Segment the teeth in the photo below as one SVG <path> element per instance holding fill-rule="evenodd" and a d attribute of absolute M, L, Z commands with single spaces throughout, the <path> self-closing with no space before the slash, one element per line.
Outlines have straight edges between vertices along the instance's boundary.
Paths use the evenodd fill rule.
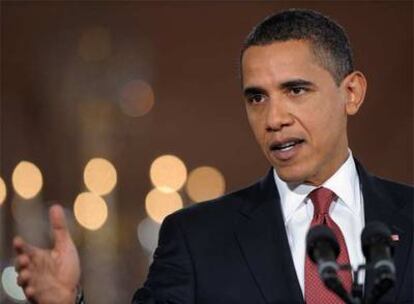
<path fill-rule="evenodd" d="M 293 145 L 281 148 L 279 148 L 279 151 L 287 151 L 291 150 L 294 146 L 294 143 Z"/>
<path fill-rule="evenodd" d="M 300 144 L 305 141 L 303 140 L 292 140 L 292 141 L 284 143 L 279 145 L 275 145 L 270 148 L 273 150 L 284 151 L 288 151 L 290 150 L 298 144 Z"/>
<path fill-rule="evenodd" d="M 278 146 L 278 149 L 283 149 L 288 148 L 295 145 L 296 144 L 293 140 L 292 142 L 289 142 Z"/>

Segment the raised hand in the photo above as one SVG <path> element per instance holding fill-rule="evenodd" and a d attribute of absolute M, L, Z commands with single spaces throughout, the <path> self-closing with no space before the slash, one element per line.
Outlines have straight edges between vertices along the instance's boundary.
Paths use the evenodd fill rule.
<path fill-rule="evenodd" d="M 78 253 L 67 228 L 65 216 L 62 207 L 58 205 L 53 205 L 48 212 L 54 239 L 54 245 L 52 249 L 42 249 L 31 245 L 27 243 L 20 237 L 16 237 L 13 241 L 13 245 L 17 255 L 15 262 L 15 266 L 18 273 L 18 283 L 23 289 L 27 299 L 34 303 L 43 304 L 75 304 L 76 290 L 80 277 L 80 266 Z"/>

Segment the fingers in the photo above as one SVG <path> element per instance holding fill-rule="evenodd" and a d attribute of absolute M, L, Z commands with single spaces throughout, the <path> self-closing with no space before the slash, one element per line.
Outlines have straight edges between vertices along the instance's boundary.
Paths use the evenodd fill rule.
<path fill-rule="evenodd" d="M 31 255 L 33 253 L 34 249 L 34 247 L 24 241 L 21 237 L 18 236 L 13 239 L 13 245 L 14 249 L 18 255 L 23 254 Z"/>
<path fill-rule="evenodd" d="M 71 241 L 70 235 L 67 227 L 66 220 L 63 208 L 59 205 L 56 204 L 51 207 L 49 211 L 49 219 L 51 223 L 52 232 L 54 237 L 55 244 L 54 248 L 59 251 L 59 248 L 67 245 L 67 243 Z"/>
<path fill-rule="evenodd" d="M 32 300 L 35 294 L 35 289 L 31 284 L 31 279 L 32 279 L 30 270 L 28 269 L 29 261 L 28 257 L 25 255 L 16 258 L 15 266 L 17 273 L 18 271 L 17 281 L 17 285 L 19 285 L 23 290 L 25 295 L 28 300 Z"/>
<path fill-rule="evenodd" d="M 30 273 L 29 268 L 31 263 L 29 253 L 33 252 L 32 251 L 31 246 L 25 243 L 21 237 L 15 237 L 13 241 L 13 247 L 17 253 L 17 257 L 15 259 L 15 269 L 18 274 L 17 280 L 17 284 L 23 288 L 25 288 L 29 283 L 30 277 Z"/>
<path fill-rule="evenodd" d="M 18 285 L 22 288 L 24 293 L 26 297 L 30 302 L 31 303 L 38 303 L 30 300 L 34 300 L 36 294 L 36 290 L 31 284 L 30 279 L 31 281 L 31 276 L 29 271 L 28 270 L 24 270 L 18 273 L 20 274 L 17 277 L 17 285 Z"/>
<path fill-rule="evenodd" d="M 15 268 L 17 272 L 19 272 L 26 268 L 28 268 L 30 264 L 30 260 L 28 256 L 28 255 L 23 254 L 16 257 L 15 262 Z"/>
<path fill-rule="evenodd" d="M 18 273 L 17 282 L 18 285 L 24 288 L 26 286 L 29 284 L 30 277 L 30 273 L 29 270 L 25 269 L 26 270 L 23 270 Z"/>
<path fill-rule="evenodd" d="M 21 237 L 18 236 L 13 239 L 13 246 L 15 251 L 19 254 L 21 254 L 25 252 L 24 247 L 25 243 Z"/>
<path fill-rule="evenodd" d="M 27 298 L 32 300 L 35 295 L 35 290 L 32 286 L 28 286 L 24 288 L 24 292 Z M 31 301 L 30 303 L 32 303 Z"/>
<path fill-rule="evenodd" d="M 29 270 L 26 269 L 21 271 L 18 274 L 17 280 L 17 284 L 22 288 L 27 299 L 30 300 L 34 297 L 36 292 L 35 288 L 31 285 L 31 274 Z"/>

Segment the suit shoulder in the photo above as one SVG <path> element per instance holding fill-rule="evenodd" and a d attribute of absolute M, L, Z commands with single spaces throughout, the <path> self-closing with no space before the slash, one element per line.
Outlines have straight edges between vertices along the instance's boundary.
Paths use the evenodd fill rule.
<path fill-rule="evenodd" d="M 414 189 L 412 185 L 405 184 L 380 177 L 373 176 L 374 181 L 377 185 L 379 187 L 382 189 L 386 189 L 387 191 L 391 192 L 396 195 L 402 196 L 413 197 Z"/>
<path fill-rule="evenodd" d="M 373 176 L 373 180 L 375 188 L 383 196 L 388 199 L 395 201 L 401 207 L 407 208 L 412 210 L 414 203 L 414 187 L 410 185 L 397 182 L 389 180 L 384 178 L 378 177 Z"/>

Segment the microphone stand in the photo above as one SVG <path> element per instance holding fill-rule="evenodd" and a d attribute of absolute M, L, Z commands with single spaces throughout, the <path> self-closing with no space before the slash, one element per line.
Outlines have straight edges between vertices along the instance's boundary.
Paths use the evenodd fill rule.
<path fill-rule="evenodd" d="M 368 297 L 365 297 L 363 289 L 363 284 L 359 284 L 359 278 L 361 271 L 373 267 L 369 264 L 365 264 L 359 265 L 357 269 L 355 270 L 352 269 L 351 265 L 347 264 L 339 265 L 338 263 L 338 270 L 352 271 L 353 275 L 353 281 L 350 294 L 343 288 L 342 283 L 337 276 L 333 277 L 332 276 L 332 280 L 323 280 L 326 286 L 331 290 L 347 304 L 375 304 L 381 297 L 385 292 L 381 290 L 374 289 Z"/>
<path fill-rule="evenodd" d="M 361 270 L 366 270 L 366 265 L 359 265 L 357 269 L 353 270 L 351 264 L 345 264 L 343 265 L 339 265 L 339 270 L 343 270 L 352 271 L 354 279 L 352 284 L 351 293 L 346 292 L 342 285 L 342 283 L 337 276 L 336 278 L 337 282 L 341 285 L 341 288 L 336 288 L 334 289 L 327 285 L 328 288 L 334 292 L 347 304 L 360 304 L 364 303 L 364 298 L 363 285 L 358 283 L 359 281 L 359 277 Z"/>
<path fill-rule="evenodd" d="M 359 276 L 361 271 L 366 269 L 366 265 L 364 264 L 361 265 L 360 264 L 356 270 L 352 270 L 353 272 L 354 281 L 353 282 L 351 292 L 353 298 L 357 300 L 357 303 L 361 303 L 364 301 L 363 284 L 358 283 L 359 281 Z"/>

